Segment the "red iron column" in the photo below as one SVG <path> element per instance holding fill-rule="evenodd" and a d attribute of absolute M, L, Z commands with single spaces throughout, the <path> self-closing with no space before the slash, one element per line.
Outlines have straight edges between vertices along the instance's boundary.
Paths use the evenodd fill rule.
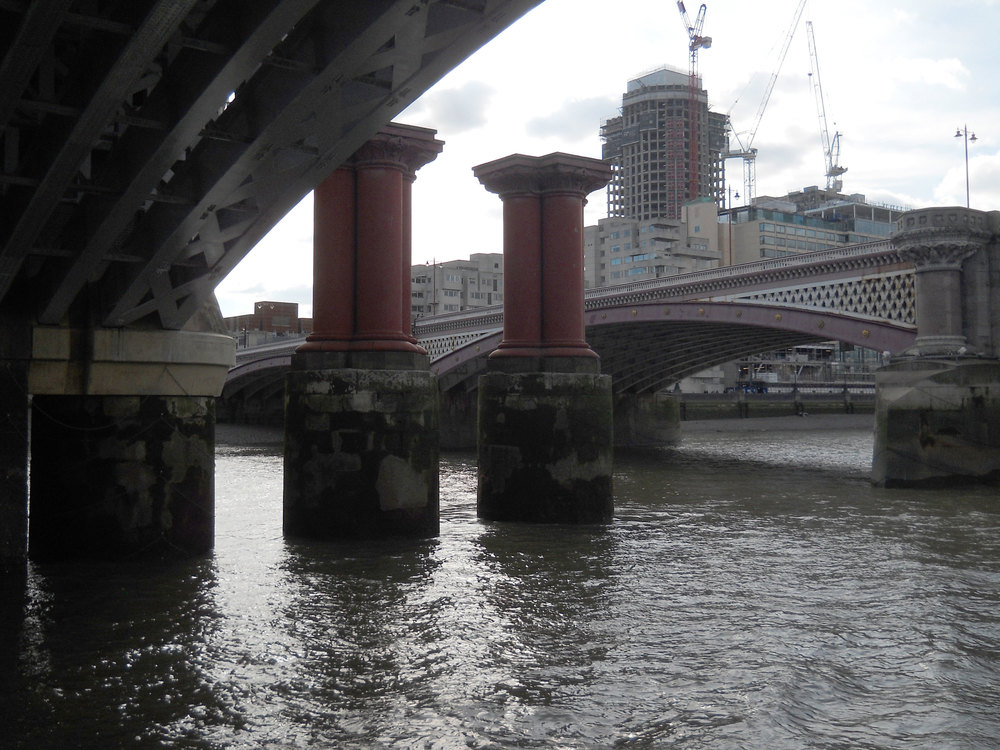
<path fill-rule="evenodd" d="M 437 157 L 444 143 L 434 138 L 434 130 L 391 124 L 360 148 L 347 163 L 333 173 L 314 193 L 314 331 L 300 351 L 389 351 L 422 352 L 412 337 L 410 309 L 410 272 L 411 188 L 417 169 Z"/>
<path fill-rule="evenodd" d="M 504 340 L 491 357 L 597 357 L 585 342 L 583 256 L 583 208 L 586 195 L 606 184 L 610 178 L 610 165 L 599 160 L 559 153 L 541 157 L 533 157 L 516 154 L 474 168 L 474 174 L 488 190 L 501 196 L 504 208 Z"/>
<path fill-rule="evenodd" d="M 542 280 L 540 272 L 542 265 L 541 200 L 538 189 L 534 157 L 512 155 L 504 159 L 474 168 L 474 173 L 489 191 L 498 193 L 503 203 L 504 300 L 504 333 L 502 342 L 492 356 L 537 356 L 542 345 L 542 312 L 541 308 Z"/>
<path fill-rule="evenodd" d="M 313 332 L 308 338 L 314 349 L 332 350 L 348 350 L 354 329 L 356 230 L 356 181 L 353 167 L 345 166 L 338 169 L 314 190 L 313 319 Z"/>
<path fill-rule="evenodd" d="M 542 293 L 543 338 L 547 356 L 570 356 L 597 357 L 585 340 L 583 245 L 585 195 L 605 185 L 610 178 L 610 170 L 603 162 L 593 165 L 581 164 L 578 157 L 556 154 L 544 157 L 540 169 L 542 197 L 543 288 Z"/>

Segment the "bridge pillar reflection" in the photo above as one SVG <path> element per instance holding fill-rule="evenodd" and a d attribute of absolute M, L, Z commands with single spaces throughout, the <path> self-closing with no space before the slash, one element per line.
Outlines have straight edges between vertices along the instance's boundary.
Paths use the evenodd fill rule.
<path fill-rule="evenodd" d="M 488 360 L 488 372 L 479 379 L 478 432 L 478 515 L 487 520 L 566 523 L 600 523 L 610 521 L 613 510 L 611 477 L 613 441 L 611 377 L 600 374 L 600 359 L 585 341 L 583 263 L 583 210 L 586 195 L 608 183 L 611 172 L 605 161 L 557 153 L 541 157 L 512 155 L 474 168 L 474 173 L 488 191 L 497 193 L 503 202 L 504 228 L 504 338 Z"/>
<path fill-rule="evenodd" d="M 314 191 L 314 331 L 296 351 L 286 383 L 284 502 L 284 530 L 287 535 L 320 538 L 370 538 L 396 535 L 427 536 L 438 533 L 438 393 L 425 350 L 418 346 L 411 330 L 411 189 L 416 170 L 436 157 L 443 145 L 429 129 L 390 124 L 364 145 Z"/>
<path fill-rule="evenodd" d="M 0 314 L 0 375 L 0 461 L 0 574 L 10 570 L 23 569 L 26 560 L 29 436 L 30 409 L 29 404 L 28 375 L 31 352 L 31 327 L 27 315 Z"/>
<path fill-rule="evenodd" d="M 963 480 L 1000 480 L 1000 242 L 1000 215 L 956 207 L 923 209 L 906 213 L 899 220 L 892 244 L 901 257 L 915 265 L 917 336 L 913 346 L 876 373 L 876 422 L 872 482 L 881 486 L 935 485 Z"/>

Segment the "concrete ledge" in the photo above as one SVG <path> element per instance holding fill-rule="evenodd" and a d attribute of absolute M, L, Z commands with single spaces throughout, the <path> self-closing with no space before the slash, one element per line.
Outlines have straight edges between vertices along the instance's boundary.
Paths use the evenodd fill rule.
<path fill-rule="evenodd" d="M 90 330 L 38 326 L 33 331 L 32 356 L 28 382 L 29 392 L 36 395 L 101 395 L 220 396 L 227 375 L 235 360 L 235 343 L 229 335 L 203 332 L 118 329 L 98 329 Z"/>

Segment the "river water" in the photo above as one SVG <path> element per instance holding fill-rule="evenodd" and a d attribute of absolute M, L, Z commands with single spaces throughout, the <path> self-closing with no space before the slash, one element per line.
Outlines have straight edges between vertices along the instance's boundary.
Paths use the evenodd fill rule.
<path fill-rule="evenodd" d="M 281 459 L 278 433 L 243 434 L 220 426 L 217 465 L 217 546 L 209 558 L 172 563 L 30 565 L 25 587 L 4 590 L 0 748 L 192 747 L 197 748 L 994 748 L 1000 745 L 1000 507 L 996 488 L 929 491 L 877 490 L 868 484 L 873 434 L 866 423 L 805 420 L 690 425 L 680 447 L 616 457 L 616 518 L 608 527 L 582 528 L 481 524 L 475 518 L 475 456 L 449 453 L 442 461 L 440 538 L 425 541 L 346 544 L 288 541 L 281 534 Z"/>

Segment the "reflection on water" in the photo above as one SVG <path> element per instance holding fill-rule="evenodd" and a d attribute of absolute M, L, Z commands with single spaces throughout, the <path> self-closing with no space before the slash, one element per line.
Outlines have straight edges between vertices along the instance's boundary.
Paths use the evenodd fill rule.
<path fill-rule="evenodd" d="M 616 458 L 616 520 L 608 527 L 580 528 L 482 524 L 475 519 L 475 457 L 449 454 L 442 463 L 442 531 L 439 539 L 355 544 L 308 543 L 281 537 L 281 444 L 220 442 L 217 466 L 217 547 L 211 558 L 171 563 L 31 565 L 26 583 L 4 581 L 0 698 L 6 735 L 0 745 L 18 748 L 110 747 L 287 748 L 325 747 L 634 748 L 995 747 L 1000 736 L 1000 521 L 995 488 L 916 492 L 870 487 L 870 430 L 691 432 L 679 448 Z"/>

